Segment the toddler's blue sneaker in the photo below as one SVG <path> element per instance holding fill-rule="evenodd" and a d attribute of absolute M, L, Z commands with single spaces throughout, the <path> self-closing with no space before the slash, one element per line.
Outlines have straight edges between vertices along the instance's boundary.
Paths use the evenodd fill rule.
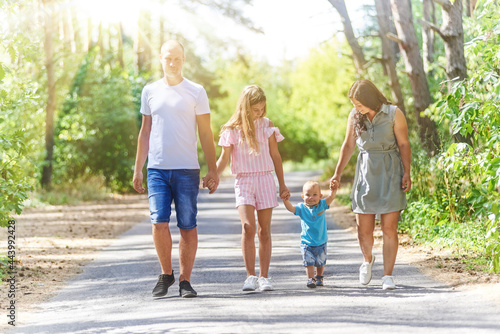
<path fill-rule="evenodd" d="M 307 283 L 307 287 L 310 288 L 316 288 L 316 280 L 313 278 L 309 278 Z"/>

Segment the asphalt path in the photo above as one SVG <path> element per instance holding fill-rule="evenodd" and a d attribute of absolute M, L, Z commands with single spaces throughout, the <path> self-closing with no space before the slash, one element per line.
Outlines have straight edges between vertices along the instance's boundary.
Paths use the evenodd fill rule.
<path fill-rule="evenodd" d="M 372 282 L 367 286 L 361 286 L 358 281 L 358 269 L 362 259 L 355 235 L 340 228 L 334 222 L 335 217 L 328 216 L 328 260 L 325 272 L 325 286 L 314 289 L 307 288 L 305 271 L 301 264 L 299 244 L 300 221 L 281 204 L 274 212 L 272 226 L 273 250 L 270 271 L 275 290 L 270 292 L 242 292 L 241 288 L 245 279 L 245 271 L 240 248 L 241 228 L 234 204 L 233 179 L 223 181 L 218 191 L 211 196 L 204 190 L 200 193 L 198 221 L 199 247 L 191 281 L 199 296 L 189 299 L 179 297 L 177 281 L 170 289 L 167 296 L 154 299 L 151 294 L 160 270 L 151 236 L 151 227 L 149 221 L 140 222 L 97 255 L 94 261 L 84 268 L 84 272 L 72 280 L 53 298 L 41 305 L 40 311 L 18 315 L 16 328 L 13 333 L 268 333 L 302 333 L 306 332 L 347 333 L 500 333 L 500 309 L 494 302 L 476 294 L 452 289 L 420 273 L 418 269 L 397 261 L 394 272 L 398 289 L 384 292 L 381 287 L 382 265 L 381 249 L 374 249 L 377 260 L 374 265 Z M 287 184 L 292 192 L 292 203 L 300 202 L 301 187 L 304 181 L 314 177 L 315 173 L 297 172 L 286 175 Z M 178 229 L 171 223 L 174 242 L 173 258 L 174 270 L 178 276 Z"/>

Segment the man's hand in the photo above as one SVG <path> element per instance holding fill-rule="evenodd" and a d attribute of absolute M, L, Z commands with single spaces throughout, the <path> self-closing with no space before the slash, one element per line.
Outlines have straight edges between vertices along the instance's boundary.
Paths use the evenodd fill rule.
<path fill-rule="evenodd" d="M 143 175 L 142 171 L 138 171 L 140 172 L 134 173 L 133 180 L 133 186 L 136 191 L 140 193 L 142 193 L 146 190 L 145 189 L 143 186 Z"/>

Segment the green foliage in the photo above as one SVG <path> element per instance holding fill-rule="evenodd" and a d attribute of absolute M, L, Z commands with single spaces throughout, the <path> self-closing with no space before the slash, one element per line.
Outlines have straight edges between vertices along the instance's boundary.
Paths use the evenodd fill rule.
<path fill-rule="evenodd" d="M 27 193 L 32 187 L 31 179 L 24 174 L 23 169 L 24 165 L 23 162 L 26 151 L 26 147 L 24 143 L 24 134 L 22 130 L 4 131 L 5 129 L 1 123 L 4 123 L 4 119 L 0 116 L 0 208 L 0 227 L 6 227 L 13 213 L 20 214 L 22 210 L 22 203 L 27 197 Z"/>
<path fill-rule="evenodd" d="M 314 129 L 314 125 L 310 122 L 304 122 L 302 117 L 298 117 L 291 109 L 289 104 L 291 91 L 295 89 L 291 81 L 289 64 L 282 67 L 271 67 L 268 63 L 251 60 L 247 57 L 241 56 L 238 60 L 221 63 L 217 72 L 219 78 L 223 78 L 220 84 L 223 94 L 221 98 L 210 100 L 214 111 L 212 119 L 216 129 L 214 133 L 217 142 L 220 127 L 228 121 L 235 109 L 237 101 L 241 92 L 246 85 L 257 84 L 264 89 L 267 99 L 267 117 L 277 126 L 286 139 L 280 143 L 279 147 L 283 160 L 290 160 L 301 161 L 308 156 L 315 159 L 327 157 L 327 152 L 325 143 Z"/>
<path fill-rule="evenodd" d="M 8 276 L 10 273 L 9 258 L 5 256 L 0 256 L 0 281 L 2 281 L 4 277 Z"/>
<path fill-rule="evenodd" d="M 338 150 L 344 139 L 348 115 L 352 107 L 347 95 L 350 87 L 354 81 L 354 71 L 351 60 L 340 55 L 343 47 L 337 42 L 333 40 L 312 51 L 307 59 L 298 64 L 297 69 L 292 74 L 290 79 L 292 91 L 287 108 L 292 116 L 296 119 L 295 124 L 294 140 L 307 147 L 309 139 L 312 135 L 324 143 L 326 151 L 317 153 L 328 155 Z"/>
<path fill-rule="evenodd" d="M 472 146 L 466 143 L 449 142 L 444 144 L 442 153 L 434 158 L 429 158 L 417 150 L 413 165 L 412 175 L 414 186 L 410 194 L 409 207 L 405 214 L 401 228 L 413 234 L 415 238 L 451 246 L 458 250 L 474 252 L 486 257 L 491 271 L 500 272 L 500 238 L 499 234 L 500 218 L 499 208 L 500 196 L 500 140 L 500 71 L 498 65 L 500 61 L 500 11 L 493 1 L 484 1 L 476 11 L 478 18 L 466 22 L 466 29 L 472 33 L 472 40 L 466 44 L 466 56 L 468 61 L 469 79 L 454 83 L 452 90 L 447 94 L 441 94 L 440 98 L 431 109 L 434 113 L 434 118 L 440 120 L 442 125 L 451 129 L 452 133 L 471 138 Z"/>
<path fill-rule="evenodd" d="M 14 214 L 20 214 L 23 207 L 23 201 L 27 199 L 28 193 L 32 188 L 34 181 L 32 170 L 31 155 L 33 151 L 33 140 L 37 136 L 33 130 L 39 123 L 40 119 L 38 111 L 40 106 L 38 99 L 38 85 L 29 79 L 23 78 L 22 73 L 18 73 L 16 68 L 13 69 L 5 63 L 0 63 L 0 226 L 5 227 Z M 0 47 L 4 48 L 11 59 L 16 60 L 19 55 L 19 49 L 25 46 L 26 40 L 22 34 L 15 34 L 6 38 L 1 38 Z M 7 10 L 6 5 L 1 8 Z"/>
<path fill-rule="evenodd" d="M 138 130 L 138 125 L 134 101 L 128 75 L 118 67 L 111 67 L 94 54 L 90 53 L 83 62 L 75 78 L 74 83 L 65 101 L 63 110 L 59 118 L 56 134 L 56 146 L 54 152 L 54 180 L 56 184 L 70 183 L 77 179 L 88 175 L 103 176 L 108 187 L 115 191 L 123 191 L 130 190 L 135 158 L 135 152 Z"/>

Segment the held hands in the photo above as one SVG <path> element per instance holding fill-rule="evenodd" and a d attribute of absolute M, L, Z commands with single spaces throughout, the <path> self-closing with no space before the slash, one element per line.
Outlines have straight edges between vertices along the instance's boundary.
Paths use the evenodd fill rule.
<path fill-rule="evenodd" d="M 289 189 L 284 185 L 282 186 L 280 186 L 280 198 L 284 201 L 289 200 L 289 199 L 291 195 Z"/>
<path fill-rule="evenodd" d="M 336 175 L 336 173 L 330 180 L 330 190 L 335 190 L 341 187 L 340 179 L 340 175 Z"/>
<path fill-rule="evenodd" d="M 219 178 L 217 173 L 211 172 L 209 171 L 206 176 L 202 178 L 203 182 L 203 188 L 208 188 L 209 190 L 209 194 L 210 194 L 214 193 L 217 189 L 219 184 Z"/>

